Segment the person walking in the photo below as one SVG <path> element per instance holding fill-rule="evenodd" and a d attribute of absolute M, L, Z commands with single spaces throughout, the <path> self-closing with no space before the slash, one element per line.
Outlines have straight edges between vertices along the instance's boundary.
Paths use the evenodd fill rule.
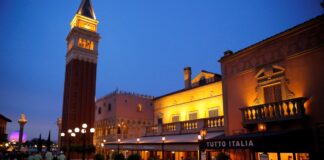
<path fill-rule="evenodd" d="M 47 151 L 45 155 L 45 159 L 48 160 L 52 160 L 53 158 L 52 152 L 48 151 Z"/>
<path fill-rule="evenodd" d="M 27 159 L 28 160 L 34 160 L 35 153 L 33 152 L 32 154 L 31 152 Z"/>
<path fill-rule="evenodd" d="M 41 152 L 40 154 L 39 152 L 34 156 L 34 160 L 42 160 Z"/>
<path fill-rule="evenodd" d="M 57 158 L 59 160 L 65 160 L 65 156 L 62 150 L 60 154 Z"/>

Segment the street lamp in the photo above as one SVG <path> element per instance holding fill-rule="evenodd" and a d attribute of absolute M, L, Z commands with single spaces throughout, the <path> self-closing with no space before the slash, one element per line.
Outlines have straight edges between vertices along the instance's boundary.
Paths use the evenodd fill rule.
<path fill-rule="evenodd" d="M 162 140 L 162 160 L 164 160 L 164 147 L 165 137 L 163 135 Z"/>
<path fill-rule="evenodd" d="M 258 126 L 258 131 L 261 132 L 265 132 L 266 130 L 266 124 L 264 123 L 259 123 Z"/>
<path fill-rule="evenodd" d="M 207 130 L 206 129 L 202 129 L 201 131 L 200 129 L 200 135 L 202 139 L 203 140 L 204 140 L 207 134 Z"/>
<path fill-rule="evenodd" d="M 70 160 L 70 157 L 71 153 L 70 155 L 71 149 L 71 143 L 72 139 L 71 138 L 76 136 L 76 134 L 72 132 L 72 129 L 68 129 L 68 132 L 70 136 L 69 135 L 68 144 L 68 158 L 66 159 Z"/>
<path fill-rule="evenodd" d="M 205 129 L 201 129 L 200 132 L 199 136 L 198 134 L 199 148 L 199 160 L 201 159 L 201 150 L 205 150 L 206 149 L 202 148 L 203 143 L 207 134 L 207 130 Z"/>
<path fill-rule="evenodd" d="M 80 131 L 80 130 L 77 126 L 74 130 L 75 133 L 79 133 Z"/>
<path fill-rule="evenodd" d="M 137 155 L 139 151 L 139 146 L 140 138 L 137 138 Z"/>
<path fill-rule="evenodd" d="M 201 153 L 200 142 L 202 138 L 201 135 L 199 135 L 197 136 L 198 142 L 198 160 L 201 160 Z"/>
<path fill-rule="evenodd" d="M 63 133 L 62 131 L 60 134 L 60 148 L 62 148 L 63 144 L 62 145 L 62 140 L 65 135 L 64 131 Z"/>
<path fill-rule="evenodd" d="M 104 140 L 103 138 L 101 145 L 100 143 L 101 147 L 101 150 L 102 154 L 105 154 L 104 146 L 106 142 L 105 138 Z"/>
<path fill-rule="evenodd" d="M 82 146 L 82 160 L 85 160 L 85 154 L 86 138 L 86 134 L 87 130 L 86 130 L 88 126 L 85 122 L 84 124 L 83 122 L 82 127 L 81 129 L 77 127 L 73 130 L 77 133 L 79 133 L 81 130 L 83 143 Z M 90 128 L 90 133 L 94 133 L 95 131 L 95 129 L 94 128 Z"/>
<path fill-rule="evenodd" d="M 121 140 L 120 139 L 116 140 L 118 141 L 117 146 L 117 151 L 119 155 L 119 144 Z"/>
<path fill-rule="evenodd" d="M 264 133 L 266 132 L 267 128 L 265 123 L 258 123 L 258 130 L 261 134 L 262 142 L 262 146 L 261 146 L 263 151 L 264 150 L 265 150 L 264 142 L 265 144 L 264 139 Z M 265 152 L 262 154 L 267 154 Z"/>
<path fill-rule="evenodd" d="M 83 149 L 82 156 L 82 160 L 85 160 L 85 143 L 86 137 L 85 136 L 87 125 L 88 124 L 84 123 L 82 124 L 82 128 L 81 132 L 83 136 L 83 146 L 82 151 Z"/>

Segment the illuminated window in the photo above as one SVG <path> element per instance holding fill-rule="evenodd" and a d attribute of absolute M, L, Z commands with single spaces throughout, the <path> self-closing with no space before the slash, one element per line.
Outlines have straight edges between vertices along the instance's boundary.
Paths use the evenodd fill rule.
<path fill-rule="evenodd" d="M 218 108 L 212 108 L 208 110 L 208 116 L 211 117 L 217 117 L 219 113 L 218 112 Z"/>
<path fill-rule="evenodd" d="M 197 119 L 198 115 L 197 117 L 197 112 L 196 111 L 194 112 L 190 112 L 188 116 L 189 116 L 189 120 L 193 120 Z"/>
<path fill-rule="evenodd" d="M 137 107 L 137 112 L 142 112 L 142 104 L 138 104 Z"/>
<path fill-rule="evenodd" d="M 94 42 L 87 39 L 81 38 L 79 38 L 78 43 L 78 47 L 85 48 L 83 49 L 93 50 L 94 48 Z"/>
<path fill-rule="evenodd" d="M 179 122 L 180 120 L 180 116 L 178 115 L 173 115 L 172 118 L 172 122 Z"/>

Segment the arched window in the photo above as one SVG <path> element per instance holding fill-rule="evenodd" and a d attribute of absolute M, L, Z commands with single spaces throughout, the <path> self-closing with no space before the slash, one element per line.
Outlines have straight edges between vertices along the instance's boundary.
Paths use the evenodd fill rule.
<path fill-rule="evenodd" d="M 98 114 L 101 114 L 101 107 L 99 107 L 98 112 Z"/>
<path fill-rule="evenodd" d="M 108 111 L 111 111 L 111 104 L 109 102 L 108 107 Z"/>
<path fill-rule="evenodd" d="M 137 112 L 142 112 L 142 104 L 138 104 L 137 107 Z"/>

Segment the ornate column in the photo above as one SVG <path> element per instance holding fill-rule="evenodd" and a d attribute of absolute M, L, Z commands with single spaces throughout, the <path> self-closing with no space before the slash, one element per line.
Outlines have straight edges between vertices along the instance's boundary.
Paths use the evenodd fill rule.
<path fill-rule="evenodd" d="M 23 132 L 24 126 L 27 122 L 27 119 L 26 119 L 24 114 L 22 112 L 21 117 L 18 121 L 19 125 L 20 125 L 19 136 L 19 143 L 18 150 L 20 150 L 22 144 Z"/>

